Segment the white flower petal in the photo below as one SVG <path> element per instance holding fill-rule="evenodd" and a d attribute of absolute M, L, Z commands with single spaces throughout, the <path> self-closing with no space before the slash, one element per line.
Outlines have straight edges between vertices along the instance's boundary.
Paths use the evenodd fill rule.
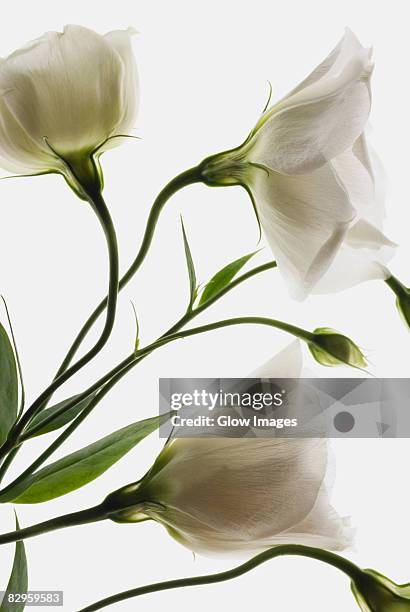
<path fill-rule="evenodd" d="M 345 241 L 347 245 L 357 249 L 362 249 L 378 250 L 387 247 L 393 250 L 397 245 L 386 237 L 379 229 L 364 219 L 362 218 L 352 225 L 352 226 L 347 233 Z"/>
<path fill-rule="evenodd" d="M 374 150 L 369 144 L 365 132 L 356 141 L 351 149 L 332 159 L 331 164 L 339 180 L 349 194 L 352 204 L 362 217 L 380 229 L 385 216 L 385 187 L 386 181 L 384 169 Z"/>
<path fill-rule="evenodd" d="M 303 83 L 291 94 L 282 100 L 265 114 L 257 126 L 248 144 L 250 160 L 285 174 L 297 174 L 309 172 L 320 167 L 352 146 L 363 130 L 369 114 L 371 101 L 369 82 L 372 66 L 370 58 L 370 52 L 362 47 L 350 32 L 345 37 L 330 57 Z"/>
<path fill-rule="evenodd" d="M 336 175 L 348 194 L 353 207 L 358 211 L 365 212 L 369 207 L 373 205 L 375 196 L 375 187 L 374 180 L 367 169 L 360 160 L 356 157 L 351 149 L 334 158 L 330 163 Z"/>
<path fill-rule="evenodd" d="M 393 253 L 391 247 L 385 247 L 376 252 L 374 251 L 363 251 L 345 246 L 343 246 L 328 271 L 319 281 L 313 289 L 312 293 L 317 294 L 325 294 L 344 290 L 366 281 L 373 280 L 386 280 L 391 274 L 387 267 L 382 263 L 389 261 Z"/>
<path fill-rule="evenodd" d="M 9 172 L 16 174 L 32 174 L 44 171 L 44 169 L 55 169 L 60 172 L 63 167 L 61 161 L 57 159 L 47 147 L 43 141 L 41 144 L 35 142 L 20 125 L 9 110 L 0 94 L 0 166 Z"/>
<path fill-rule="evenodd" d="M 346 28 L 344 36 L 326 58 L 300 83 L 283 99 L 286 99 L 305 89 L 326 75 L 329 77 L 337 73 L 339 67 L 345 65 L 352 57 L 361 56 L 363 52 L 363 48 L 356 36 L 349 28 Z"/>
<path fill-rule="evenodd" d="M 122 102 L 122 109 L 123 115 L 114 130 L 113 134 L 129 134 L 130 130 L 133 128 L 138 109 L 139 100 L 138 99 L 138 77 L 136 65 L 131 43 L 131 38 L 136 32 L 131 28 L 125 31 L 121 30 L 111 31 L 104 36 L 105 40 L 119 53 L 124 65 L 124 76 Z"/>
<path fill-rule="evenodd" d="M 280 544 L 282 538 L 290 543 L 295 539 L 302 544 L 333 550 L 343 550 L 349 547 L 352 542 L 354 531 L 350 525 L 350 521 L 347 517 L 341 518 L 330 503 L 328 492 L 326 486 L 322 485 L 314 506 L 311 511 L 303 521 L 299 524 L 294 526 L 289 530 L 277 538 L 277 543 Z"/>
<path fill-rule="evenodd" d="M 300 376 L 303 363 L 303 357 L 299 339 L 292 342 L 276 355 L 258 368 L 249 375 L 249 378 L 299 378 Z"/>
<path fill-rule="evenodd" d="M 178 439 L 171 443 L 171 460 L 151 479 L 150 487 L 165 491 L 161 499 L 154 500 L 164 505 L 163 509 L 156 507 L 146 510 L 147 514 L 156 520 L 169 526 L 183 543 L 193 550 L 206 553 L 262 550 L 281 541 L 307 543 L 317 542 L 318 533 L 326 536 L 328 544 L 340 549 L 345 543 L 345 538 L 339 537 L 342 531 L 340 520 L 336 520 L 333 512 L 328 522 L 324 513 L 320 513 L 320 526 L 310 514 L 315 511 L 321 493 L 327 465 L 326 441 L 307 439 L 300 440 L 278 439 L 204 439 L 186 440 Z M 298 534 L 293 531 L 297 525 Z"/>
<path fill-rule="evenodd" d="M 272 172 L 268 176 L 261 170 L 255 172 L 251 187 L 256 203 L 261 223 L 274 255 L 278 262 L 279 269 L 287 282 L 293 296 L 302 300 L 322 275 L 326 272 L 342 243 L 354 214 L 348 195 L 337 179 L 331 167 L 327 165 L 309 174 L 294 176 L 287 176 Z"/>

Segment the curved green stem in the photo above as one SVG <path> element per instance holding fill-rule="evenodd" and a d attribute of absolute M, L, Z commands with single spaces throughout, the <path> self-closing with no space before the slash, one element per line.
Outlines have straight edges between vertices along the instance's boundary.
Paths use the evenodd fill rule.
<path fill-rule="evenodd" d="M 128 366 L 133 367 L 141 359 L 132 354 L 102 378 L 72 401 L 45 419 L 36 427 L 31 427 L 29 431 L 21 436 L 20 441 L 23 441 L 34 436 L 47 425 L 52 422 L 65 412 L 77 404 L 85 399 L 100 388 L 112 377 L 120 372 L 122 377 L 130 370 L 125 367 Z M 247 280 L 260 273 L 277 267 L 275 260 L 256 267 L 236 278 L 228 285 L 221 290 L 205 303 L 193 310 L 188 310 L 186 314 L 162 335 L 161 339 L 176 332 L 212 305 L 230 291 Z"/>
<path fill-rule="evenodd" d="M 263 325 L 279 329 L 288 333 L 308 343 L 313 340 L 313 334 L 303 329 L 279 320 L 271 319 L 266 317 L 249 316 L 245 317 L 238 317 L 219 321 L 188 330 L 181 331 L 167 335 L 144 348 L 139 350 L 137 354 L 142 356 L 177 339 L 181 339 L 222 328 L 239 325 Z"/>
<path fill-rule="evenodd" d="M 15 445 L 18 438 L 25 428 L 38 412 L 45 408 L 54 391 L 94 357 L 103 347 L 108 339 L 114 323 L 116 304 L 118 293 L 131 279 L 136 273 L 146 256 L 152 241 L 156 225 L 165 203 L 179 190 L 188 185 L 202 181 L 200 167 L 194 167 L 180 174 L 168 183 L 157 197 L 151 209 L 142 243 L 135 259 L 123 276 L 119 281 L 118 260 L 118 252 L 115 231 L 108 210 L 100 192 L 89 199 L 100 219 L 107 237 L 110 259 L 110 283 L 108 295 L 97 307 L 86 322 L 75 339 L 51 384 L 37 399 L 10 433 L 9 437 L 0 449 L 0 461 Z M 69 368 L 71 361 L 91 328 L 106 307 L 107 313 L 106 323 L 100 338 L 96 345 L 73 366 Z"/>
<path fill-rule="evenodd" d="M 360 568 L 348 560 L 338 555 L 325 550 L 296 544 L 288 544 L 274 547 L 263 552 L 244 563 L 228 571 L 207 575 L 166 581 L 135 588 L 110 596 L 83 608 L 78 612 L 94 612 L 110 605 L 132 598 L 151 593 L 190 586 L 195 586 L 218 583 L 234 579 L 245 574 L 267 561 L 280 556 L 301 556 L 317 560 L 332 566 L 346 574 L 352 580 L 356 580 L 362 573 Z"/>
<path fill-rule="evenodd" d="M 15 445 L 20 435 L 38 412 L 43 409 L 46 403 L 53 393 L 71 377 L 94 358 L 106 343 L 111 333 L 114 324 L 118 292 L 119 270 L 118 248 L 115 230 L 107 207 L 100 192 L 89 198 L 104 231 L 108 247 L 109 261 L 109 291 L 107 305 L 107 315 L 103 330 L 96 344 L 82 357 L 68 369 L 61 373 L 40 395 L 22 416 L 11 431 L 8 438 L 0 450 L 0 458 L 4 457 Z"/>
<path fill-rule="evenodd" d="M 93 394 L 101 390 L 117 373 L 122 371 L 127 365 L 135 363 L 136 359 L 135 353 L 132 353 L 123 360 L 99 379 L 84 391 L 76 396 L 69 402 L 56 411 L 51 415 L 41 420 L 40 424 L 30 426 L 19 438 L 18 442 L 21 443 L 36 436 L 38 433 L 64 413 L 88 398 Z"/>
<path fill-rule="evenodd" d="M 180 174 L 169 182 L 162 190 L 157 197 L 151 209 L 142 242 L 139 250 L 137 256 L 119 282 L 119 292 L 123 289 L 132 278 L 140 267 L 146 256 L 150 247 L 158 220 L 163 208 L 166 203 L 176 192 L 189 185 L 201 181 L 201 175 L 198 167 L 194 167 Z M 107 298 L 104 298 L 95 309 L 81 329 L 70 348 L 56 375 L 57 379 L 66 370 L 84 339 L 99 316 L 107 306 Z"/>

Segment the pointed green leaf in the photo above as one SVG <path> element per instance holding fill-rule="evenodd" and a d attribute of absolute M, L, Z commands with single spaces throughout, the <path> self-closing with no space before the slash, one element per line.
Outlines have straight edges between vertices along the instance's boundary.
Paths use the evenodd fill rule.
<path fill-rule="evenodd" d="M 15 355 L 19 381 L 20 383 L 21 394 L 20 401 L 17 418 L 19 418 L 22 413 L 24 409 L 25 399 L 25 390 L 23 374 L 18 348 L 14 333 L 13 326 L 10 314 L 7 303 L 3 295 L 1 298 L 6 314 L 10 330 L 11 338 Z"/>
<path fill-rule="evenodd" d="M 139 443 L 144 438 L 158 428 L 164 417 L 154 417 L 131 424 L 112 433 L 98 441 L 55 462 L 41 469 L 25 481 L 23 492 L 21 488 L 8 492 L 7 499 L 2 497 L 0 501 L 10 501 L 27 504 L 44 502 L 64 495 L 84 486 L 101 475 Z"/>
<path fill-rule="evenodd" d="M 72 397 L 62 401 L 51 407 L 44 410 L 36 415 L 25 432 L 28 436 L 33 429 L 41 428 L 33 434 L 33 437 L 45 434 L 57 430 L 70 422 L 84 410 L 94 398 L 96 394 L 96 392 L 63 412 L 52 421 L 45 424 L 42 428 L 42 424 L 52 416 L 56 414 L 66 406 L 70 404 L 77 396 Z"/>
<path fill-rule="evenodd" d="M 28 579 L 27 562 L 23 540 L 16 543 L 14 561 L 9 581 L 0 606 L 0 612 L 22 612 L 25 607 L 25 602 L 9 602 L 8 597 L 14 594 L 26 594 L 28 589 Z M 20 528 L 18 519 L 16 515 L 16 530 Z"/>
<path fill-rule="evenodd" d="M 245 264 L 259 251 L 255 251 L 232 262 L 216 273 L 212 279 L 208 282 L 204 288 L 199 303 L 199 307 L 212 298 L 228 285 Z"/>
<path fill-rule="evenodd" d="M 11 428 L 16 421 L 18 408 L 18 378 L 16 362 L 13 349 L 6 331 L 0 323 L 0 445 L 4 442 Z"/>
<path fill-rule="evenodd" d="M 138 351 L 140 343 L 140 334 L 139 321 L 136 308 L 134 303 L 131 301 L 132 308 L 133 310 L 136 328 L 135 331 L 135 335 L 134 348 L 135 352 Z"/>
<path fill-rule="evenodd" d="M 181 219 L 181 223 L 183 235 L 185 253 L 188 271 L 189 276 L 190 288 L 190 307 L 195 300 L 197 291 L 197 282 L 195 269 L 191 252 L 186 233 L 182 218 Z"/>

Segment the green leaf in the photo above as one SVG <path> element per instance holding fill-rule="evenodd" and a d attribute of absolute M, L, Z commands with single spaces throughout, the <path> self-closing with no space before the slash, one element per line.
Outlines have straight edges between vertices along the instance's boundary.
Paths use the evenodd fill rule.
<path fill-rule="evenodd" d="M 28 589 L 28 580 L 27 561 L 25 551 L 24 543 L 20 541 L 16 543 L 14 561 L 10 577 L 0 608 L 0 612 L 22 612 L 26 606 L 24 602 L 13 603 L 8 601 L 8 596 L 15 594 L 26 594 Z M 16 514 L 16 529 L 18 530 L 20 527 L 18 519 Z"/>
<path fill-rule="evenodd" d="M 5 310 L 10 330 L 11 338 L 15 355 L 17 368 L 21 391 L 20 404 L 17 416 L 17 420 L 20 417 L 24 409 L 25 399 L 25 390 L 23 374 L 18 348 L 14 333 L 13 326 L 7 303 L 4 296 L 0 296 Z"/>
<path fill-rule="evenodd" d="M 136 353 L 137 352 L 139 348 L 140 342 L 140 334 L 139 321 L 136 308 L 134 303 L 131 300 L 131 303 L 134 315 L 136 328 L 135 335 L 134 349 Z"/>
<path fill-rule="evenodd" d="M 207 283 L 203 290 L 199 303 L 200 306 L 207 302 L 227 286 L 246 263 L 259 251 L 255 251 L 240 258 L 232 262 L 223 268 L 213 276 L 211 280 Z"/>
<path fill-rule="evenodd" d="M 154 417 L 131 424 L 112 433 L 98 441 L 55 462 L 41 469 L 26 480 L 22 490 L 19 486 L 15 491 L 11 490 L 1 501 L 10 501 L 27 504 L 44 502 L 64 495 L 82 487 L 97 478 L 117 462 L 144 438 L 158 428 L 164 417 Z"/>
<path fill-rule="evenodd" d="M 181 222 L 184 244 L 185 253 L 188 271 L 189 276 L 190 290 L 190 307 L 194 303 L 197 293 L 197 282 L 195 269 L 191 252 L 182 218 L 181 216 Z"/>
<path fill-rule="evenodd" d="M 4 442 L 11 428 L 16 421 L 18 408 L 18 378 L 16 362 L 13 349 L 6 331 L 0 323 L 0 445 Z"/>
<path fill-rule="evenodd" d="M 41 428 L 42 423 L 62 409 L 74 400 L 77 396 L 72 397 L 62 401 L 51 407 L 44 410 L 36 415 L 25 432 L 28 436 L 32 430 L 37 429 L 37 427 L 41 427 L 39 430 L 33 433 L 33 437 L 45 434 L 57 430 L 70 422 L 84 410 L 94 398 L 97 392 L 96 392 L 63 412 L 51 422 L 47 423 Z"/>

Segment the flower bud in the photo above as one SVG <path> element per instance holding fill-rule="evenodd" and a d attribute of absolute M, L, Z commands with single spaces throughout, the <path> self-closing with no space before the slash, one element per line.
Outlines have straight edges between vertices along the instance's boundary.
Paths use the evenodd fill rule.
<path fill-rule="evenodd" d="M 84 27 L 69 25 L 61 32 L 49 32 L 0 61 L 0 166 L 13 173 L 28 175 L 60 172 L 79 196 L 85 199 L 88 192 L 102 189 L 102 177 L 98 162 L 99 155 L 105 150 L 120 143 L 119 135 L 126 135 L 133 126 L 137 108 L 137 81 L 136 68 L 130 42 L 131 31 L 114 31 L 102 36 Z"/>
<path fill-rule="evenodd" d="M 368 569 L 361 572 L 351 585 L 352 591 L 362 612 L 409 612 L 410 608 L 410 584 L 399 585 L 374 570 Z"/>
<path fill-rule="evenodd" d="M 330 328 L 317 328 L 313 333 L 313 338 L 309 344 L 309 348 L 316 361 L 325 366 L 334 366 L 347 365 L 358 368 L 363 368 L 367 366 L 367 363 L 362 352 L 354 342 L 347 337 Z"/>

